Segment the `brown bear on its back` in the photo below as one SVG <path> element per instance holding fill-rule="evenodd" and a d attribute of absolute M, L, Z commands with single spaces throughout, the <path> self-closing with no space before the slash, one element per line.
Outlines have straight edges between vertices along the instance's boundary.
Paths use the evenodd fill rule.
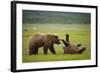
<path fill-rule="evenodd" d="M 33 36 L 32 37 L 29 41 L 29 55 L 36 54 L 38 54 L 38 49 L 41 47 L 43 47 L 44 54 L 47 54 L 48 49 L 54 54 L 56 54 L 54 47 L 54 44 L 60 44 L 60 40 L 58 36 L 53 34 L 46 34 L 42 33 L 38 33 Z"/>
<path fill-rule="evenodd" d="M 63 47 L 64 51 L 64 54 L 80 54 L 86 50 L 86 48 L 81 46 L 81 44 L 73 45 L 72 45 L 69 40 L 69 36 L 70 35 L 66 34 L 66 40 L 61 39 L 61 40 L 65 46 Z"/>

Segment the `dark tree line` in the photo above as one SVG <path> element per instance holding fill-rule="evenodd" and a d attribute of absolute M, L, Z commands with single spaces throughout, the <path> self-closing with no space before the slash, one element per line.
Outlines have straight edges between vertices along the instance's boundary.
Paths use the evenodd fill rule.
<path fill-rule="evenodd" d="M 40 24 L 45 24 L 49 23 L 50 24 L 55 24 L 53 23 L 58 24 L 90 24 L 91 14 L 89 13 L 82 13 L 68 12 L 61 12 L 47 11 L 39 11 L 27 10 L 23 10 L 23 23 L 39 24 L 42 23 Z"/>

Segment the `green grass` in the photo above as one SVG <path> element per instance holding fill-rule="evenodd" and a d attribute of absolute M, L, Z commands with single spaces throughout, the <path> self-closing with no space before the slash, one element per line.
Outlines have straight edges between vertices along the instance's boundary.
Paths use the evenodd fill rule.
<path fill-rule="evenodd" d="M 23 43 L 22 52 L 22 60 L 24 63 L 31 62 L 36 62 L 51 61 L 63 61 L 67 60 L 65 61 L 70 60 L 82 60 L 91 59 L 91 49 L 90 45 L 91 47 L 90 41 L 91 43 L 90 38 L 91 40 L 90 36 L 91 38 L 90 34 L 91 36 L 90 31 L 90 25 L 88 24 L 32 24 L 34 25 L 30 24 L 23 24 L 23 35 L 22 39 L 23 39 L 22 45 Z M 53 55 L 49 50 L 48 53 L 49 54 L 45 55 L 44 56 L 43 51 L 42 47 L 40 48 L 39 49 L 38 55 L 33 55 L 29 56 L 29 49 L 28 44 L 29 46 L 29 41 L 30 37 L 36 33 L 39 33 L 37 32 L 48 33 L 54 33 L 58 34 L 59 38 L 65 39 L 65 34 L 69 34 L 70 36 L 70 41 L 72 44 L 76 44 L 81 43 L 85 48 L 86 46 L 86 51 L 85 51 L 81 54 L 72 54 L 74 55 L 68 54 L 63 54 L 63 45 L 64 47 L 63 43 L 60 45 L 56 45 L 54 46 L 57 54 L 55 55 Z"/>

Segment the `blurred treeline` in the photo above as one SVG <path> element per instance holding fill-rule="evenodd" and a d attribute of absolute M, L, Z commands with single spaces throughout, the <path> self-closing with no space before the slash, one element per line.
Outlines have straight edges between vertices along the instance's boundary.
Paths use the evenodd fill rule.
<path fill-rule="evenodd" d="M 77 12 L 79 13 L 73 12 L 63 12 L 49 11 L 43 11 L 29 10 L 23 10 L 23 24 L 28 24 L 26 23 L 33 24 L 90 24 L 91 20 L 91 14 L 89 13 L 81 13 Z"/>

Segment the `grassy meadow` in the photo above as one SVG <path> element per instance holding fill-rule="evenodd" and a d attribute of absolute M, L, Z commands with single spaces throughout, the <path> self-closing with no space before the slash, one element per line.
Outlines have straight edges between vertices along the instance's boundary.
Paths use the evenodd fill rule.
<path fill-rule="evenodd" d="M 70 60 L 82 60 L 91 59 L 91 49 L 90 45 L 91 47 L 90 41 L 91 43 L 90 38 L 91 40 L 90 36 L 91 38 L 90 34 L 91 36 L 90 31 L 90 24 L 24 24 L 22 30 L 23 31 L 22 36 L 23 34 L 22 39 L 22 60 L 24 63 L 33 62 L 38 62 L 53 61 L 63 61 L 67 60 L 65 61 Z M 43 54 L 43 50 L 41 46 L 41 48 L 39 48 L 39 51 L 37 55 L 31 55 L 30 57 L 29 52 L 29 40 L 31 36 L 37 33 L 39 32 L 42 33 L 55 33 L 60 37 L 58 38 L 65 39 L 65 34 L 69 34 L 70 41 L 71 43 L 77 45 L 75 44 L 81 43 L 82 45 L 82 46 L 86 47 L 86 50 L 81 54 L 64 54 L 63 47 L 64 46 L 63 43 L 59 45 L 57 45 L 55 44 L 54 46 L 57 54 L 55 55 L 53 55 L 48 49 L 48 54 L 46 55 Z"/>

